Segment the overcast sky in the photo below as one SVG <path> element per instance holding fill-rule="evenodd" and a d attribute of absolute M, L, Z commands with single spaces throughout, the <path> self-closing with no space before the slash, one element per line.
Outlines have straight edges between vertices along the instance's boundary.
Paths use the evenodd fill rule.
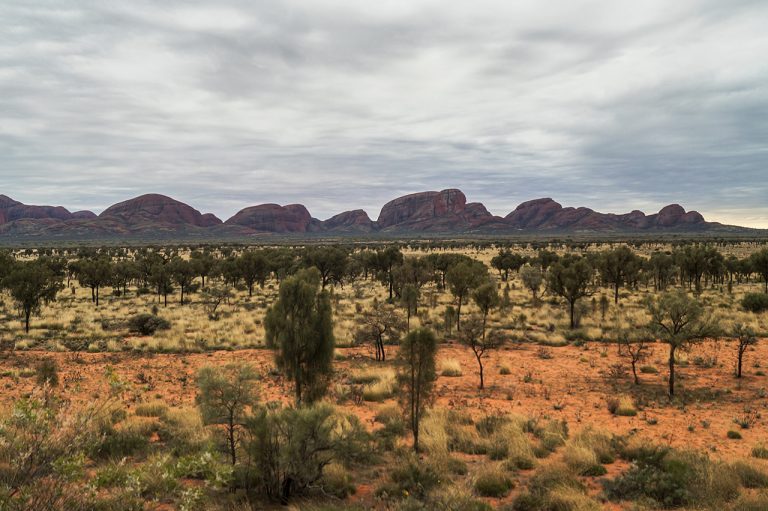
<path fill-rule="evenodd" d="M 384 202 L 401 194 L 455 187 L 501 216 L 523 201 L 548 195 L 567 206 L 587 206 L 603 212 L 654 211 L 675 201 L 716 221 L 768 228 L 768 0 L 449 1 L 395 0 L 90 1 L 1 0 L 0 5 L 0 192 L 24 202 L 98 211 L 115 202 L 148 192 L 164 193 L 226 219 L 242 207 L 267 202 L 303 202 L 318 219 L 344 210 L 363 208 L 375 219 Z"/>

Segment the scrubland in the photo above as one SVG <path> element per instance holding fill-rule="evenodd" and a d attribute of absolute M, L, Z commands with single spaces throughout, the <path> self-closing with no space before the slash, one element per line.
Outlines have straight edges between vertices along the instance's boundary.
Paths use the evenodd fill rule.
<path fill-rule="evenodd" d="M 424 284 L 408 328 L 427 327 L 438 334 L 437 377 L 422 425 L 422 451 L 414 454 L 400 404 L 397 352 L 399 335 L 385 337 L 386 361 L 376 361 L 372 344 L 360 342 L 364 314 L 383 303 L 404 321 L 405 312 L 397 300 L 388 306 L 389 287 L 371 275 L 329 284 L 335 342 L 333 370 L 324 399 L 311 410 L 294 412 L 321 416 L 290 418 L 294 404 L 290 379 L 280 371 L 265 338 L 265 314 L 278 295 L 280 284 L 272 275 L 252 294 L 240 283 L 213 317 L 201 291 L 188 295 L 189 303 L 179 304 L 178 292 L 169 296 L 167 305 L 153 293 L 137 294 L 138 285 L 130 285 L 125 296 L 106 286 L 96 307 L 89 291 L 72 278 L 55 301 L 43 306 L 26 334 L 11 296 L 2 295 L 0 374 L 2 416 L 0 455 L 0 508 L 33 502 L 40 509 L 159 509 L 166 510 L 291 508 L 317 510 L 346 509 L 492 509 L 526 510 L 657 509 L 661 508 L 753 510 L 768 509 L 768 439 L 768 312 L 750 313 L 739 305 L 746 294 L 764 291 L 757 274 L 727 285 L 726 279 L 706 278 L 695 298 L 720 325 L 719 334 L 693 343 L 675 353 L 677 392 L 668 396 L 668 345 L 653 338 L 637 367 L 639 383 L 635 385 L 628 359 L 616 340 L 627 332 L 642 332 L 652 319 L 645 301 L 660 294 L 648 278 L 621 287 L 616 305 L 611 288 L 595 278 L 587 296 L 577 300 L 577 326 L 572 329 L 566 301 L 542 287 L 536 300 L 514 270 L 506 281 L 489 266 L 498 249 L 465 246 L 437 250 L 458 252 L 485 263 L 501 298 L 487 316 L 487 329 L 502 332 L 507 342 L 484 357 L 485 387 L 479 390 L 479 363 L 445 312 L 456 307 L 456 297 L 436 279 Z M 221 425 L 208 425 L 201 416 L 198 379 L 202 367 L 230 367 L 246 363 L 258 375 L 250 384 L 258 402 L 245 408 L 250 415 L 272 414 L 276 425 L 322 423 L 333 443 L 319 475 L 287 501 L 267 491 L 269 485 L 257 477 L 261 493 L 243 490 L 249 472 L 265 469 L 256 438 L 267 430 L 243 420 L 237 465 L 229 462 Z M 743 376 L 736 379 L 737 344 L 730 334 L 735 324 L 749 325 L 757 339 L 744 352 Z M 129 319 L 142 313 L 167 320 L 168 328 L 143 336 L 130 331 Z M 315 459 L 304 451 L 275 450 L 290 466 Z M 762 247 L 748 244 L 722 248 L 725 255 L 744 257 Z M 462 323 L 481 313 L 476 303 L 467 298 L 461 308 Z M 402 249 L 405 257 L 425 256 L 429 251 L 414 247 Z M 673 247 L 637 246 L 640 256 Z M 527 246 L 513 251 L 532 258 L 537 252 Z M 688 290 L 679 280 L 669 287 Z"/>

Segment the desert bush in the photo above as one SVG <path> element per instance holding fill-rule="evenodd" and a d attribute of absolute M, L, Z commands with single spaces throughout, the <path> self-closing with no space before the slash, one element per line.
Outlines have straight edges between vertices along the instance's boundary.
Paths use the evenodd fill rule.
<path fill-rule="evenodd" d="M 753 465 L 743 461 L 738 461 L 730 465 L 738 477 L 743 487 L 748 488 L 764 488 L 768 487 L 768 474 L 767 474 Z"/>
<path fill-rule="evenodd" d="M 762 459 L 768 459 L 768 447 L 763 444 L 759 444 L 752 448 L 751 452 L 751 456 L 755 458 Z"/>
<path fill-rule="evenodd" d="M 0 508 L 7 511 L 79 509 L 85 506 L 84 498 L 78 490 L 69 484 L 73 480 L 83 476 L 85 459 L 90 447 L 98 438 L 95 417 L 99 414 L 101 405 L 96 405 L 79 410 L 51 396 L 44 396 L 34 393 L 30 397 L 16 400 L 10 413 L 0 418 Z"/>
<path fill-rule="evenodd" d="M 418 462 L 420 461 L 413 455 L 406 455 L 389 474 L 390 482 L 380 487 L 376 490 L 376 494 L 381 497 L 390 497 L 411 496 L 419 500 L 424 500 L 430 491 L 439 485 L 440 479 L 439 475 L 432 465 Z"/>
<path fill-rule="evenodd" d="M 539 438 L 542 448 L 550 452 L 554 452 L 559 447 L 565 444 L 568 437 L 568 426 L 566 421 L 551 420 L 546 422 L 544 426 L 536 426 L 533 431 L 534 435 Z"/>
<path fill-rule="evenodd" d="M 759 495 L 745 495 L 741 497 L 736 501 L 731 509 L 734 511 L 763 511 L 768 509 L 768 494 L 761 494 Z"/>
<path fill-rule="evenodd" d="M 144 336 L 150 336 L 155 334 L 159 330 L 168 330 L 171 326 L 170 322 L 153 314 L 143 313 L 134 316 L 129 319 L 128 324 L 129 331 Z"/>
<path fill-rule="evenodd" d="M 573 471 L 566 465 L 562 463 L 551 463 L 540 468 L 533 476 L 528 486 L 528 490 L 520 494 L 513 502 L 511 507 L 513 511 L 529 511 L 572 510 L 576 511 L 598 509 L 600 508 L 592 506 L 591 501 L 586 494 L 586 488 L 578 479 Z M 574 502 L 577 506 L 573 506 Z"/>
<path fill-rule="evenodd" d="M 462 375 L 462 371 L 460 362 L 455 359 L 448 359 L 441 362 L 440 367 L 440 372 L 441 376 L 450 377 L 458 377 Z"/>
<path fill-rule="evenodd" d="M 106 424 L 102 425 L 99 441 L 92 448 L 90 455 L 97 459 L 117 459 L 138 454 L 147 450 L 150 442 L 150 437 L 156 424 L 152 422 L 126 421 L 117 426 Z"/>
<path fill-rule="evenodd" d="M 584 476 L 597 476 L 605 474 L 606 470 L 599 462 L 596 453 L 591 449 L 583 445 L 571 442 L 565 448 L 563 454 L 563 461 L 573 470 L 579 475 Z"/>
<path fill-rule="evenodd" d="M 768 310 L 768 294 L 764 293 L 747 293 L 743 298 L 740 305 L 746 310 L 750 312 L 757 313 Z"/>
<path fill-rule="evenodd" d="M 338 463 L 331 463 L 325 469 L 319 485 L 326 494 L 342 499 L 354 494 L 356 490 L 355 486 L 352 482 L 352 477 L 344 466 Z"/>
<path fill-rule="evenodd" d="M 347 460 L 356 456 L 349 453 L 365 451 L 365 447 L 356 444 L 367 441 L 367 436 L 361 434 L 359 421 L 337 414 L 330 405 L 320 404 L 309 407 L 280 409 L 276 410 L 259 409 L 247 420 L 248 441 L 245 446 L 249 462 L 238 466 L 237 480 L 246 489 L 268 498 L 286 502 L 295 495 L 303 493 L 321 481 L 326 467 L 335 461 Z"/>
<path fill-rule="evenodd" d="M 478 495 L 485 497 L 489 497 L 500 498 L 508 494 L 514 485 L 512 479 L 502 470 L 497 467 L 492 467 L 484 470 L 476 476 L 474 483 L 474 488 Z"/>
<path fill-rule="evenodd" d="M 649 449 L 639 456 L 628 471 L 615 479 L 605 482 L 606 495 L 613 500 L 634 500 L 643 499 L 651 501 L 654 505 L 666 508 L 689 506 L 699 506 L 714 507 L 733 500 L 739 496 L 739 478 L 733 469 L 722 463 L 712 462 L 706 455 L 685 451 L 677 451 L 665 449 Z"/>
<path fill-rule="evenodd" d="M 44 385 L 57 386 L 59 382 L 58 367 L 56 360 L 50 357 L 47 357 L 40 360 L 36 367 L 36 380 L 38 385 L 42 386 Z"/>
<path fill-rule="evenodd" d="M 148 403 L 144 403 L 137 405 L 135 411 L 135 415 L 143 417 L 158 417 L 156 418 L 164 417 L 168 412 L 168 407 L 165 403 L 158 401 Z"/>

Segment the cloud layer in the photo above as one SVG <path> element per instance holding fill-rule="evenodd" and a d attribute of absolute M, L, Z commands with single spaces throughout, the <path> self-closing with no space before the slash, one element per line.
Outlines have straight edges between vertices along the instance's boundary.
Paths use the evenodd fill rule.
<path fill-rule="evenodd" d="M 0 192 L 22 201 L 97 210 L 146 191 L 164 193 L 226 218 L 248 204 L 302 202 L 320 219 L 346 209 L 365 208 L 374 219 L 383 203 L 399 194 L 457 186 L 502 216 L 523 200 L 550 195 L 565 205 L 584 205 L 605 212 L 654 211 L 672 201 L 702 212 L 710 220 L 768 228 L 768 30 L 768 3 L 762 0 L 536 1 L 477 1 L 397 0 L 374 2 L 331 0 L 190 1 L 8 0 L 0 3 Z"/>

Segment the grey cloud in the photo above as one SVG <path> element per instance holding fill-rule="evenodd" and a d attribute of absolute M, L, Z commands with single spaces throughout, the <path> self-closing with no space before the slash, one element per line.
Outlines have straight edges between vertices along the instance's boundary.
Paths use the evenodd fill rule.
<path fill-rule="evenodd" d="M 768 5 L 761 1 L 599 2 L 477 2 L 397 1 L 373 4 L 338 0 L 285 0 L 206 2 L 122 2 L 9 0 L 0 9 L 0 191 L 28 203 L 53 203 L 99 210 L 116 201 L 147 192 L 163 192 L 224 217 L 256 202 L 304 202 L 318 218 L 361 206 L 375 218 L 382 204 L 401 193 L 457 186 L 501 216 L 531 197 L 552 196 L 565 205 L 585 205 L 603 211 L 654 210 L 676 201 L 711 218 L 767 227 L 768 93 L 767 35 L 760 21 L 768 18 Z"/>

